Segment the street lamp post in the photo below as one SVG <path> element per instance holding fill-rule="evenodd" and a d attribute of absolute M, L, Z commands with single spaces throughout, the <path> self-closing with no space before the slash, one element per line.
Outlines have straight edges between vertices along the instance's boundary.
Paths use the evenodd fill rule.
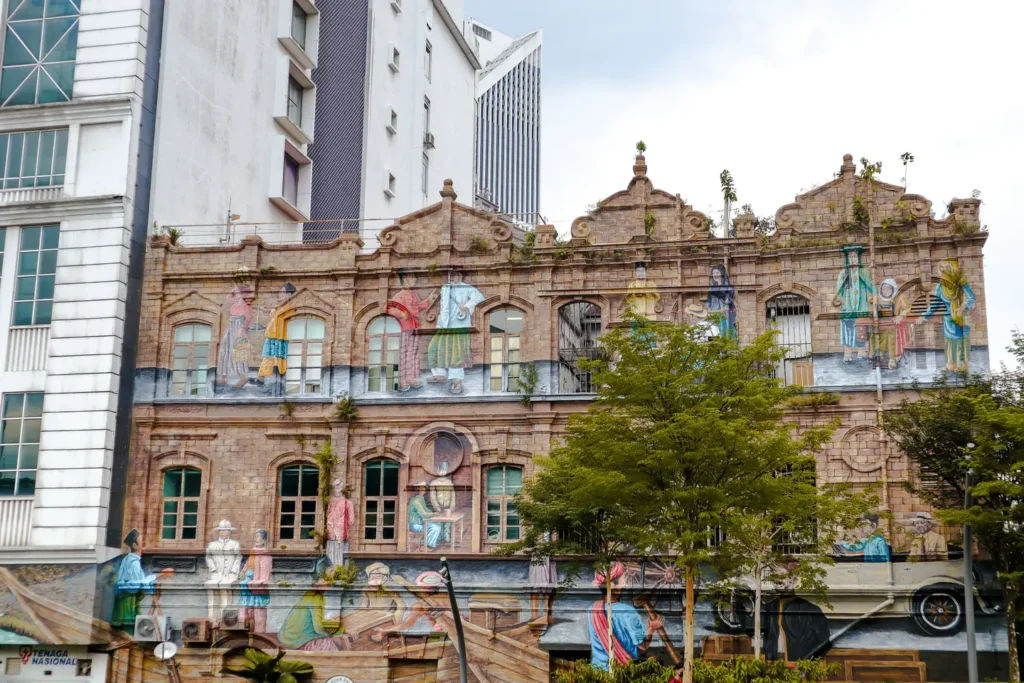
<path fill-rule="evenodd" d="M 972 543 L 971 527 L 969 523 L 964 525 L 963 532 L 964 592 L 964 604 L 967 641 L 968 673 L 969 683 L 978 683 L 975 621 L 973 592 Z M 971 491 L 973 470 L 968 466 L 965 479 L 965 510 L 969 510 L 973 506 Z M 975 443 L 968 443 L 967 448 L 969 452 L 975 448 Z"/>
<path fill-rule="evenodd" d="M 460 672 L 460 683 L 467 683 L 467 656 L 463 628 L 461 619 L 446 558 L 440 558 L 441 568 L 441 574 L 445 582 L 452 611 L 452 615 L 455 625 Z"/>

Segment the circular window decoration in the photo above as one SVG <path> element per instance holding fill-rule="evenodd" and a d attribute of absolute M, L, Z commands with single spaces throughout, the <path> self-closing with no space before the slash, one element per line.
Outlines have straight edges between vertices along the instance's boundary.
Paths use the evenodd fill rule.
<path fill-rule="evenodd" d="M 854 427 L 845 434 L 839 446 L 839 455 L 848 466 L 855 471 L 863 473 L 872 472 L 881 468 L 889 457 L 889 447 L 881 438 L 880 432 L 875 427 Z"/>
<path fill-rule="evenodd" d="M 469 444 L 459 436 L 445 432 L 441 432 L 428 437 L 422 446 L 421 455 L 422 468 L 435 477 L 442 477 L 449 476 L 460 467 L 469 448 Z"/>

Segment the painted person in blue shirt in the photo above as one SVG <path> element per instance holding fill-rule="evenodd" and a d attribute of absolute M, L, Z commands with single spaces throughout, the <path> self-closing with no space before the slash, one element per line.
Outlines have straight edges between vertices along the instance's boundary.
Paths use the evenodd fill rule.
<path fill-rule="evenodd" d="M 835 544 L 834 549 L 838 555 L 850 557 L 861 557 L 864 562 L 890 562 L 890 548 L 884 536 L 879 528 L 879 515 L 872 513 L 868 513 L 863 518 L 862 524 L 858 529 L 861 539 L 852 543 L 841 543 Z"/>
<path fill-rule="evenodd" d="M 116 596 L 111 624 L 118 626 L 128 633 L 133 634 L 138 608 L 143 596 L 155 592 L 156 582 L 164 579 L 173 574 L 174 569 L 168 568 L 156 574 L 145 574 L 141 566 L 141 558 L 144 547 L 142 537 L 137 530 L 133 529 L 127 534 L 123 542 L 130 552 L 122 560 L 119 566 L 116 587 Z"/>

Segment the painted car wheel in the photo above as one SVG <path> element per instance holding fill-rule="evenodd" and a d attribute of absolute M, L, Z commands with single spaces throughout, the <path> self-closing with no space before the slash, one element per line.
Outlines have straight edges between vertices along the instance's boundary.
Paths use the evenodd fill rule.
<path fill-rule="evenodd" d="M 715 627 L 717 631 L 730 634 L 742 634 L 746 632 L 748 624 L 753 613 L 753 598 L 745 592 L 733 592 L 728 602 L 717 602 L 715 606 Z"/>
<path fill-rule="evenodd" d="M 962 590 L 954 586 L 943 586 L 923 589 L 914 596 L 913 605 L 913 614 L 916 625 L 925 635 L 936 636 L 951 635 L 959 632 L 964 627 L 964 612 Z"/>

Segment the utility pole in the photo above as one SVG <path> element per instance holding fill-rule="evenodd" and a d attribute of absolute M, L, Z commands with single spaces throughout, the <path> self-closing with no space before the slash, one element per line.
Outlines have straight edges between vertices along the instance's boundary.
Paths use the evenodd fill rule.
<path fill-rule="evenodd" d="M 973 587 L 972 550 L 972 536 L 970 524 L 965 524 L 963 529 L 964 593 L 964 603 L 966 626 L 969 683 L 978 683 L 978 677 Z M 969 467 L 966 474 L 965 483 L 965 511 L 973 506 L 971 491 L 973 470 Z M 968 443 L 967 448 L 969 452 L 975 447 L 975 443 Z"/>
<path fill-rule="evenodd" d="M 446 557 L 440 557 L 441 569 L 441 574 L 445 582 L 455 625 L 457 641 L 457 649 L 459 657 L 460 683 L 467 683 L 467 658 L 463 628 L 461 619 Z"/>

